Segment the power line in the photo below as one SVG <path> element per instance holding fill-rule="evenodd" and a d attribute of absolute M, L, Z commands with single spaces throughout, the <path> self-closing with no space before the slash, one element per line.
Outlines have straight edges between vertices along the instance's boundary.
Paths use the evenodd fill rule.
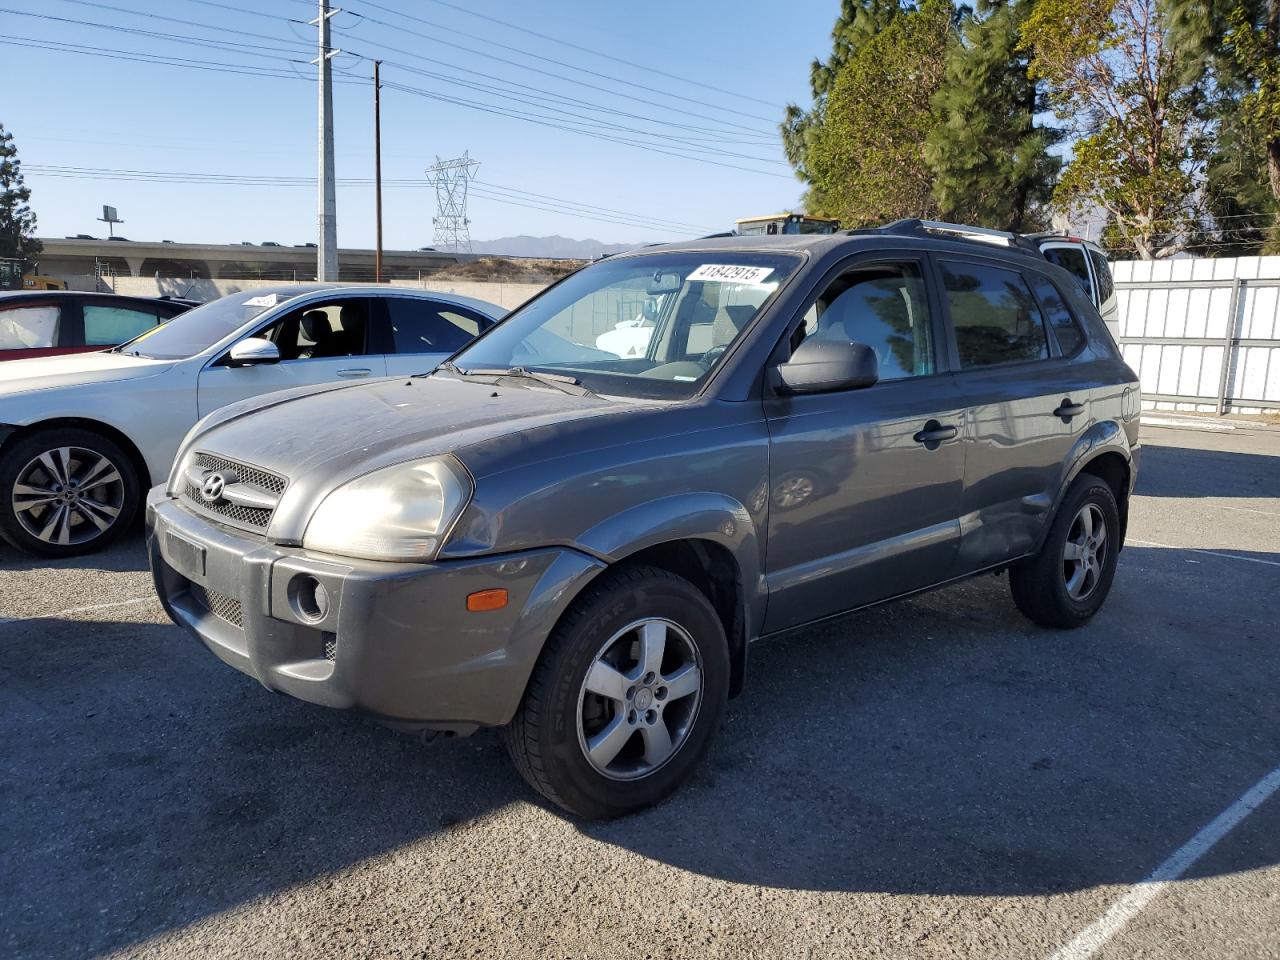
<path fill-rule="evenodd" d="M 402 34 L 406 34 L 504 64 L 513 67 L 546 76 L 579 86 L 583 82 L 563 74 L 526 64 L 517 63 L 501 56 L 443 39 L 402 25 L 392 24 L 366 14 L 359 14 L 364 19 Z M 630 94 L 601 90 L 609 95 L 631 100 L 664 110 L 676 112 L 754 134 L 773 133 L 754 126 L 749 126 L 718 116 L 713 116 Z M 412 51 L 391 47 L 383 43 L 384 48 L 415 58 L 432 62 L 430 58 Z M 406 14 L 398 14 L 412 20 L 422 19 Z M 694 99 L 693 103 L 714 107 Z M 340 30 L 346 36 L 350 36 L 349 30 Z"/>
<path fill-rule="evenodd" d="M 422 17 L 388 8 L 371 0 L 360 0 L 364 6 L 425 25 L 434 29 L 463 36 L 519 55 L 576 71 L 598 79 L 642 90 L 662 96 L 706 107 L 710 107 L 740 116 L 775 124 L 776 118 L 756 115 L 726 107 L 713 105 L 705 101 L 673 93 L 632 81 L 625 80 L 597 71 L 523 49 L 451 27 Z M 377 20 L 357 11 L 352 11 L 361 17 L 401 31 L 406 29 Z M 426 39 L 440 43 L 448 42 L 426 34 L 419 34 Z M 494 59 L 502 59 L 473 49 L 471 52 Z"/>
<path fill-rule="evenodd" d="M 650 64 L 643 64 L 628 60 L 611 53 L 606 53 L 547 34 L 524 27 L 442 0 L 429 0 L 438 5 L 512 29 L 563 46 L 662 76 L 713 91 L 782 110 L 782 105 L 692 79 L 679 76 L 659 69 Z"/>
<path fill-rule="evenodd" d="M 100 168 L 24 163 L 24 171 L 31 174 L 68 179 L 91 179 L 168 184 L 292 187 L 313 187 L 316 183 L 316 178 L 287 175 L 209 173 Z M 526 207 L 583 219 L 591 219 L 620 225 L 707 233 L 713 227 L 593 205 L 498 184 L 477 181 L 472 187 L 478 196 L 506 205 Z M 400 188 L 424 188 L 429 185 L 422 179 L 384 179 L 384 186 Z M 343 187 L 365 187 L 373 184 L 370 178 L 339 178 L 337 184 Z"/>
<path fill-rule="evenodd" d="M 170 58 L 163 55 L 63 43 L 23 37 L 0 37 L 0 44 L 99 57 L 109 59 L 204 70 L 212 72 L 281 79 L 306 79 L 292 70 L 284 69 L 278 70 L 246 64 L 228 64 L 215 61 L 192 60 L 187 58 Z M 290 63 L 305 63 L 305 61 L 278 61 Z"/>

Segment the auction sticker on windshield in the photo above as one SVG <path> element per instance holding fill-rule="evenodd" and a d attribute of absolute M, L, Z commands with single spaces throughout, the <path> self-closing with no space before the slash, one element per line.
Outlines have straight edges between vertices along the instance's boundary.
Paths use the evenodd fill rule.
<path fill-rule="evenodd" d="M 706 264 L 699 267 L 688 276 L 687 281 L 724 282 L 751 284 L 760 284 L 774 271 L 774 267 L 749 266 L 714 264 Z"/>

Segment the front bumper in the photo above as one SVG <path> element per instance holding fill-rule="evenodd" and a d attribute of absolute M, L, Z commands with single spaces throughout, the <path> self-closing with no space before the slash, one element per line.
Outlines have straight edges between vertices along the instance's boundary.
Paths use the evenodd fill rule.
<path fill-rule="evenodd" d="M 238 533 L 190 513 L 158 486 L 149 494 L 146 513 L 148 550 L 156 589 L 169 617 L 199 638 L 220 659 L 272 689 L 323 706 L 364 711 L 400 727 L 468 732 L 476 727 L 506 724 L 514 713 L 546 637 L 578 590 L 604 567 L 594 558 L 564 547 L 473 560 L 415 564 L 344 560 L 279 546 Z M 510 602 L 500 611 L 468 612 L 465 599 L 470 593 L 497 587 L 506 588 Z M 298 602 L 298 585 L 309 577 L 322 584 L 330 600 L 322 615 Z"/>

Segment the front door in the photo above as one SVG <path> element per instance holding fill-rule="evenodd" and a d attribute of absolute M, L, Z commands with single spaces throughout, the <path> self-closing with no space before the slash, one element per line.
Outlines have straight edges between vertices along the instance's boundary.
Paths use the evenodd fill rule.
<path fill-rule="evenodd" d="M 881 381 L 865 389 L 804 396 L 770 396 L 764 401 L 771 448 L 767 560 L 769 596 L 765 630 L 779 630 L 937 583 L 951 576 L 959 541 L 959 515 L 963 468 L 963 414 L 952 379 L 942 362 L 944 335 L 936 299 L 927 288 L 925 261 L 908 258 L 856 261 L 825 286 L 774 356 L 783 361 L 805 337 L 843 338 L 875 348 Z"/>
<path fill-rule="evenodd" d="M 336 297 L 332 300 L 310 303 L 273 320 L 251 335 L 275 342 L 281 357 L 280 362 L 240 367 L 229 366 L 226 354 L 214 360 L 200 374 L 198 386 L 198 405 L 200 417 L 237 400 L 295 387 L 351 379 L 386 376 L 386 362 L 381 353 L 369 353 L 370 302 L 364 297 Z"/>

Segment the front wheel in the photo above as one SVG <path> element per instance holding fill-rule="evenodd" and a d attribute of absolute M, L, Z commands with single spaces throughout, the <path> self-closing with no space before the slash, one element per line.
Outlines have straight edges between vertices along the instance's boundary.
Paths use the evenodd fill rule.
<path fill-rule="evenodd" d="M 1082 473 L 1072 484 L 1065 496 L 1039 554 L 1010 569 L 1010 586 L 1015 603 L 1021 612 L 1036 623 L 1049 627 L 1071 628 L 1083 625 L 1096 613 L 1107 597 L 1114 577 L 1119 548 L 1119 513 L 1114 494 L 1108 484 L 1096 476 Z"/>
<path fill-rule="evenodd" d="M 80 428 L 57 428 L 35 432 L 13 443 L 0 463 L 0 535 L 17 548 L 38 556 L 63 557 L 91 552 L 108 544 L 127 528 L 139 508 L 141 493 L 137 472 L 129 456 L 117 443 L 99 434 Z"/>
<path fill-rule="evenodd" d="M 730 674 L 727 644 L 721 621 L 703 593 L 683 578 L 658 568 L 636 567 L 609 573 L 577 600 L 552 633 L 534 670 L 524 698 L 505 734 L 508 751 L 521 774 L 540 793 L 571 812 L 589 818 L 617 817 L 658 802 L 674 791 L 692 772 L 706 751 L 725 711 Z"/>

